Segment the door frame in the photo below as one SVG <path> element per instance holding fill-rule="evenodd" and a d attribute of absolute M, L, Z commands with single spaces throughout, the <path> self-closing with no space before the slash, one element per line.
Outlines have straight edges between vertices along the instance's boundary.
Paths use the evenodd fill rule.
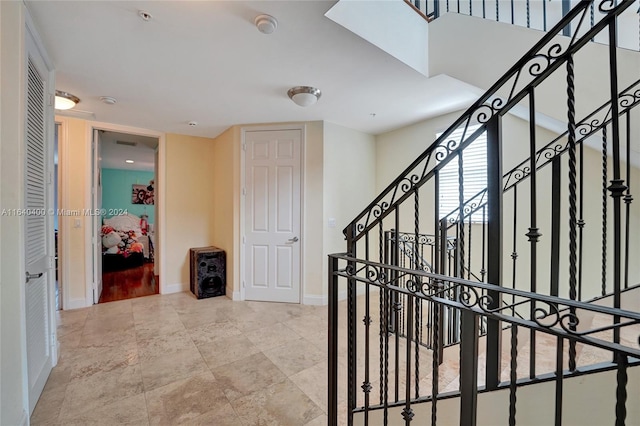
<path fill-rule="evenodd" d="M 303 280 L 305 263 L 305 256 L 304 252 L 305 244 L 305 198 L 306 176 L 305 170 L 306 134 L 306 125 L 302 124 L 294 124 L 290 125 L 280 125 L 246 126 L 241 128 L 240 149 L 240 216 L 239 220 L 240 224 L 240 239 L 239 243 L 240 249 L 240 260 L 239 264 L 240 270 L 240 283 L 239 300 L 245 300 L 245 268 L 246 264 L 245 253 L 245 224 L 246 204 L 245 200 L 246 176 L 246 133 L 251 132 L 295 130 L 299 130 L 301 134 L 300 153 L 300 234 L 301 243 L 300 246 L 300 252 L 299 303 L 302 304 L 305 292 Z"/>
<path fill-rule="evenodd" d="M 166 186 L 165 182 L 166 166 L 165 168 L 166 142 L 164 133 L 151 130 L 115 124 L 92 121 L 88 121 L 86 127 L 86 143 L 92 144 L 93 130 L 104 130 L 150 137 L 158 138 L 158 162 L 157 166 L 158 174 L 155 178 L 156 203 L 158 214 L 155 219 L 155 239 L 154 243 L 155 255 L 155 260 L 158 264 L 158 274 L 160 278 L 159 291 L 161 295 L 165 291 L 162 277 L 165 276 L 165 252 L 164 248 L 165 224 L 164 220 L 166 201 L 165 190 Z M 92 230 L 93 222 L 91 225 L 85 227 L 85 278 L 86 285 L 85 290 L 86 306 L 93 306 L 93 262 L 97 252 L 96 246 L 99 242 L 92 242 Z M 85 192 L 85 202 L 87 206 L 92 206 L 92 185 L 90 184 Z M 92 181 L 93 166 L 87 168 L 85 178 L 87 183 Z M 93 161 L 91 149 L 87 149 L 86 163 L 91 165 Z"/>

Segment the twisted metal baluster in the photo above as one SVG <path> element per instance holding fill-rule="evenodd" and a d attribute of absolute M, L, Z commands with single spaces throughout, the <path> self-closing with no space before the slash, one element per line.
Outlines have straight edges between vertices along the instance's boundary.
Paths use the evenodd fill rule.
<path fill-rule="evenodd" d="M 568 135 L 569 177 L 569 262 L 569 296 L 571 300 L 576 300 L 577 274 L 577 205 L 576 200 L 577 196 L 576 191 L 577 186 L 576 173 L 576 142 L 575 133 L 576 129 L 575 118 L 575 97 L 574 74 L 574 67 L 573 56 L 570 55 L 567 60 L 567 95 L 568 117 Z M 576 346 L 574 340 L 569 340 L 569 367 L 571 371 L 575 371 L 576 365 Z M 575 317 L 575 308 L 571 307 L 570 310 L 572 316 Z M 571 324 L 571 330 L 575 332 L 575 325 Z"/>
<path fill-rule="evenodd" d="M 602 238 L 601 281 L 601 295 L 605 297 L 606 293 L 607 267 L 607 218 L 608 214 L 607 193 L 608 195 L 607 188 L 608 169 L 607 162 L 607 133 L 606 126 L 603 126 L 602 131 Z"/>
<path fill-rule="evenodd" d="M 419 371 L 420 329 L 420 299 L 415 296 L 415 328 L 414 332 L 415 338 L 415 369 L 414 373 L 415 377 L 415 398 L 419 398 Z M 419 238 L 419 190 L 417 187 L 414 193 L 415 207 L 414 212 L 415 244 L 418 244 Z M 415 255 L 415 269 L 419 269 L 419 254 L 417 248 L 414 249 Z M 416 286 L 419 285 L 420 281 L 416 275 Z"/>
<path fill-rule="evenodd" d="M 363 318 L 363 321 L 365 329 L 365 349 L 364 380 L 361 387 L 364 394 L 364 422 L 365 426 L 369 426 L 369 417 L 370 393 L 372 388 L 369 375 L 370 371 L 370 326 L 372 322 L 370 314 L 370 285 L 366 285 L 365 292 L 365 314 Z M 369 262 L 369 250 L 370 246 L 369 239 L 369 231 L 365 235 L 365 259 Z"/>
<path fill-rule="evenodd" d="M 626 387 L 628 382 L 627 367 L 628 361 L 627 356 L 621 353 L 616 353 L 616 361 L 618 365 L 617 374 L 616 403 L 616 419 L 615 426 L 624 426 L 626 419 L 626 406 L 627 392 Z"/>
<path fill-rule="evenodd" d="M 385 328 L 384 319 L 386 316 L 386 312 L 384 309 L 384 305 L 385 293 L 382 289 L 379 294 L 380 330 L 379 336 L 380 350 L 380 357 L 379 361 L 380 365 L 380 405 L 383 405 L 383 389 L 384 383 L 383 379 L 384 365 L 384 340 Z M 379 224 L 379 251 L 380 263 L 386 263 L 383 252 L 383 244 L 386 248 L 386 242 L 384 239 L 384 234 L 382 220 Z"/>
<path fill-rule="evenodd" d="M 510 391 L 509 410 L 509 426 L 515 426 L 516 422 L 515 416 L 516 414 L 516 406 L 517 398 L 516 394 L 517 386 L 517 347 L 518 343 L 517 336 L 517 326 L 514 324 L 511 325 L 511 345 L 510 376 L 510 383 L 509 387 Z"/>
<path fill-rule="evenodd" d="M 439 333 L 440 325 L 440 316 L 439 314 L 441 307 L 434 303 L 433 328 L 433 338 L 435 349 L 434 347 L 432 358 L 432 394 L 431 417 L 431 425 L 436 426 L 437 422 L 437 398 L 438 392 L 439 370 L 440 337 Z M 434 292 L 438 292 L 439 288 L 440 280 L 435 280 L 435 287 Z"/>

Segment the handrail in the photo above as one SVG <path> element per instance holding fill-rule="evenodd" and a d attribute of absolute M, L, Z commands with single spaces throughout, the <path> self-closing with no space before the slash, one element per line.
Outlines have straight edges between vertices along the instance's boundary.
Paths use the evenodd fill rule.
<path fill-rule="evenodd" d="M 576 33 L 577 34 L 592 1 L 583 0 L 574 8 L 537 43 L 415 160 L 343 230 L 344 234 L 354 242 L 358 240 L 368 231 L 390 213 L 392 209 L 407 198 L 449 162 L 459 152 L 475 140 L 483 131 L 488 121 L 496 115 L 504 114 L 526 96 L 531 87 L 536 87 L 575 52 L 608 24 L 608 20 L 603 19 L 589 29 L 578 39 L 575 35 L 566 47 L 554 40 L 560 31 L 572 22 L 575 18 L 580 17 Z M 598 12 L 616 17 L 630 6 L 632 2 L 621 2 L 617 4 L 612 0 L 603 0 L 598 7 Z M 460 127 L 465 127 L 460 141 L 447 140 L 452 133 Z M 485 124 L 470 135 L 467 135 L 468 126 L 475 122 Z M 497 95 L 500 90 L 510 93 L 505 100 Z M 432 157 L 439 162 L 429 169 Z"/>
<path fill-rule="evenodd" d="M 588 138 L 611 122 L 611 100 L 602 105 L 576 124 L 576 133 L 582 136 L 575 141 L 578 146 Z M 569 131 L 565 131 L 536 152 L 536 170 L 540 170 L 545 166 L 552 162 L 555 157 L 566 152 L 568 148 L 568 143 L 560 143 L 562 139 L 567 137 Z M 619 113 L 621 115 L 640 105 L 640 78 L 619 93 L 618 97 Z M 531 172 L 529 167 L 530 159 L 528 158 L 503 175 L 504 185 L 503 193 L 510 190 L 530 176 Z M 486 204 L 486 195 L 487 189 L 485 188 L 467 200 L 464 205 L 463 219 L 475 213 Z M 450 223 L 455 221 L 459 208 L 455 208 L 445 216 Z M 606 112 L 604 117 L 598 117 L 598 113 Z"/>
<path fill-rule="evenodd" d="M 515 289 L 438 274 L 369 261 L 353 257 L 346 253 L 330 254 L 328 257 L 348 262 L 346 266 L 333 272 L 335 275 L 414 297 L 458 309 L 465 310 L 531 329 L 538 329 L 562 337 L 568 337 L 576 341 L 605 349 L 619 352 L 640 358 L 640 340 L 637 348 L 588 336 L 603 331 L 613 330 L 640 324 L 640 313 L 617 308 L 612 308 L 584 302 Z M 512 296 L 520 301 L 516 304 L 521 307 L 525 301 L 536 306 L 531 318 L 524 318 L 513 315 L 507 315 L 512 306 L 506 303 L 498 308 L 490 308 L 492 301 L 487 291 L 494 292 L 506 300 L 503 296 Z M 575 326 L 579 324 L 578 310 L 596 313 L 612 318 L 612 325 L 578 331 Z M 461 297 L 457 300 L 453 300 L 439 296 L 452 288 L 459 288 Z M 405 288 L 394 284 L 402 277 L 411 277 L 412 283 Z M 620 323 L 614 323 L 613 318 L 620 318 Z"/>

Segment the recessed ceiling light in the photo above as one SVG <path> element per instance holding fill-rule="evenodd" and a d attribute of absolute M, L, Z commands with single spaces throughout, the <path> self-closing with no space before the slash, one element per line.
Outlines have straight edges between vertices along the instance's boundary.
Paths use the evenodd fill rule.
<path fill-rule="evenodd" d="M 128 159 L 127 160 L 126 158 L 125 163 L 132 164 L 134 163 L 134 160 Z"/>
<path fill-rule="evenodd" d="M 100 99 L 102 102 L 108 105 L 112 105 L 116 103 L 118 101 L 114 98 L 109 96 L 104 96 L 100 97 Z"/>
<path fill-rule="evenodd" d="M 76 106 L 76 104 L 80 102 L 80 99 L 76 96 L 64 91 L 56 90 L 55 93 L 55 101 L 54 108 L 58 110 L 67 110 L 72 108 Z"/>
<path fill-rule="evenodd" d="M 261 33 L 266 34 L 270 34 L 274 32 L 277 28 L 278 23 L 276 19 L 272 16 L 264 14 L 257 16 L 254 21 L 257 28 Z"/>

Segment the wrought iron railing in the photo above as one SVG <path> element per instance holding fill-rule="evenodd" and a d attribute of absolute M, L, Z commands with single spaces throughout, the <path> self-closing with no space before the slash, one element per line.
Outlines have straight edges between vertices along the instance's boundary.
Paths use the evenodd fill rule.
<path fill-rule="evenodd" d="M 392 263 L 406 269 L 416 269 L 432 273 L 436 255 L 435 246 L 436 235 L 419 234 L 416 240 L 415 234 L 399 232 L 398 237 L 399 244 L 396 244 L 396 234 L 395 230 L 385 232 L 385 263 Z M 436 349 L 432 329 L 434 322 L 435 308 L 432 302 L 422 300 L 416 307 L 414 318 L 418 326 L 417 331 L 412 338 L 421 345 L 429 349 Z M 460 320 L 457 310 L 446 308 L 441 313 L 440 330 L 439 332 L 443 339 L 438 343 L 444 347 L 460 343 Z M 406 337 L 408 328 L 414 324 L 405 324 L 402 312 L 407 309 L 408 298 L 398 293 L 397 300 L 391 301 L 396 308 L 389 318 L 390 328 L 392 332 L 396 333 L 396 340 L 401 337 Z M 455 237 L 448 237 L 446 243 L 445 256 L 450 267 L 447 274 L 453 274 L 456 245 Z M 467 278 L 480 282 L 484 280 L 466 268 L 464 273 Z M 398 279 L 398 285 L 406 289 L 409 284 L 406 276 Z M 442 295 L 456 301 L 458 294 L 453 290 Z M 481 322 L 479 331 L 480 335 L 484 335 L 486 331 L 486 322 Z"/>
<path fill-rule="evenodd" d="M 434 0 L 404 0 L 416 10 L 422 14 L 430 21 L 437 18 L 445 13 L 455 13 L 492 20 L 542 31 L 546 31 L 560 21 L 579 1 L 575 0 Z M 638 0 L 618 0 L 636 2 L 635 6 L 629 9 L 625 21 L 629 28 L 621 36 L 618 46 L 630 50 L 640 51 L 640 9 Z M 593 27 L 601 17 L 596 11 L 596 6 L 592 3 L 590 7 L 588 19 L 589 26 Z M 571 37 L 575 35 L 575 29 L 570 26 L 563 29 L 563 35 Z M 594 36 L 591 41 L 608 43 L 606 37 L 600 36 Z"/>
<path fill-rule="evenodd" d="M 347 424 L 353 424 L 356 417 L 359 424 L 411 424 L 418 404 L 430 403 L 431 425 L 437 424 L 440 397 L 459 397 L 460 425 L 476 425 L 478 393 L 485 391 L 491 378 L 482 375 L 481 371 L 489 371 L 486 344 L 479 337 L 478 328 L 483 317 L 505 325 L 503 334 L 506 341 L 501 355 L 505 360 L 496 390 L 508 389 L 508 424 L 516 424 L 519 417 L 518 408 L 526 412 L 527 400 L 518 399 L 521 385 L 552 381 L 553 387 L 545 392 L 555 392 L 553 406 L 548 408 L 557 425 L 568 420 L 578 409 L 601 413 L 617 425 L 625 425 L 629 392 L 633 395 L 636 385 L 628 386 L 628 368 L 640 364 L 640 313 L 494 286 L 487 284 L 357 259 L 345 254 L 329 256 L 329 327 L 329 397 L 328 404 L 329 424 L 336 425 L 338 416 L 339 352 L 338 330 L 345 327 L 340 324 L 338 288 L 343 284 L 353 291 L 360 285 L 366 286 L 356 313 L 363 316 L 365 321 L 347 324 L 350 358 L 360 354 L 361 362 L 348 364 L 348 403 Z M 436 350 L 427 350 L 415 341 L 414 334 L 419 328 L 407 328 L 407 338 L 398 343 L 392 329 L 390 313 L 399 314 L 393 305 L 400 295 L 408 299 L 406 310 L 401 311 L 407 324 L 416 324 L 416 313 L 421 302 L 428 302 L 435 306 L 435 339 L 441 338 L 437 331 L 445 309 L 457 310 L 463 322 L 460 350 L 448 354 L 449 369 L 441 367 L 441 354 Z M 569 406 L 562 389 L 572 377 L 609 369 L 616 370 L 615 394 L 610 405 L 601 397 L 597 406 Z M 531 374 L 527 352 L 522 350 L 527 344 L 546 354 L 551 362 Z M 459 296 L 456 300 L 446 295 L 454 290 Z M 623 335 L 623 342 L 616 341 L 615 335 Z M 538 344 L 530 338 L 532 332 L 537 338 Z M 522 315 L 511 315 L 514 308 Z M 421 425 L 428 421 L 415 418 Z M 399 284 L 406 279 L 407 286 Z M 456 366 L 453 376 L 450 368 Z"/>
<path fill-rule="evenodd" d="M 581 1 L 434 142 L 360 214 L 344 229 L 349 256 L 333 257 L 329 288 L 335 297 L 338 276 L 347 278 L 348 412 L 351 420 L 356 408 L 356 387 L 362 383 L 364 407 L 371 406 L 371 377 L 357 373 L 357 291 L 357 282 L 366 282 L 364 322 L 366 346 L 371 344 L 370 337 L 373 307 L 370 286 L 377 286 L 375 277 L 383 276 L 382 295 L 376 303 L 381 320 L 378 338 L 381 348 L 377 360 L 369 359 L 371 352 L 366 349 L 365 364 L 378 363 L 380 371 L 387 371 L 392 353 L 388 348 L 389 333 L 404 322 L 404 333 L 395 333 L 393 362 L 397 372 L 412 365 L 407 354 L 404 368 L 398 355 L 428 332 L 435 347 L 430 356 L 438 366 L 445 355 L 441 328 L 433 324 L 442 320 L 441 312 L 426 332 L 416 317 L 423 300 L 457 310 L 461 346 L 479 344 L 478 315 L 486 319 L 487 334 L 482 339 L 485 372 L 483 383 L 487 391 L 498 389 L 501 381 L 502 321 L 529 328 L 527 377 L 539 377 L 540 370 L 536 350 L 541 332 L 558 336 L 555 331 L 538 329 L 536 323 L 539 301 L 563 305 L 574 316 L 580 292 L 593 292 L 593 280 L 582 280 L 599 274 L 607 292 L 613 294 L 613 307 L 604 314 L 612 316 L 611 344 L 603 349 L 626 353 L 619 336 L 624 314 L 612 314 L 621 308 L 621 292 L 626 283 L 640 281 L 640 268 L 630 268 L 630 260 L 639 254 L 640 241 L 632 240 L 632 219 L 640 216 L 631 194 L 632 168 L 629 161 L 632 131 L 630 105 L 636 103 L 637 89 L 632 89 L 633 102 L 621 101 L 620 87 L 626 86 L 627 73 L 619 73 L 617 54 L 617 19 L 633 2 Z M 463 152 L 482 133 L 487 132 L 487 189 L 478 201 L 465 196 Z M 544 134 L 538 125 L 537 104 L 566 104 L 567 133 L 549 144 L 555 154 L 537 156 Z M 453 159 L 457 159 L 459 215 L 446 216 L 439 210 L 440 173 Z M 528 156 L 526 178 L 505 193 L 504 174 L 503 148 L 516 145 Z M 385 240 L 385 230 L 409 230 L 417 241 L 421 235 L 435 235 L 428 257 L 406 248 L 398 233 Z M 575 371 L 577 343 L 604 346 L 577 337 L 578 323 L 568 322 L 567 336 L 559 336 L 568 348 L 568 371 Z M 586 60 L 578 54 L 591 39 L 605 32 L 610 40 L 607 54 Z M 482 312 L 466 313 L 470 271 L 479 271 L 483 282 L 472 284 L 483 304 Z M 589 111 L 606 100 L 605 115 L 586 123 L 593 129 L 583 134 L 575 110 Z M 576 73 L 587 68 L 601 71 L 594 86 L 580 86 L 589 93 L 576 93 Z M 408 274 L 432 279 L 428 293 L 418 297 L 409 284 Z M 600 132 L 607 135 L 600 156 L 584 148 L 587 136 Z M 461 360 L 460 383 L 476 383 L 478 378 L 473 365 Z M 527 121 L 517 133 L 509 113 L 524 106 L 528 109 Z M 484 223 L 467 222 L 472 211 L 482 208 Z M 475 391 L 459 389 L 466 403 L 475 404 Z M 404 246 L 404 255 L 412 256 L 411 268 L 401 269 L 400 258 Z M 402 380 L 394 378 L 394 400 L 399 402 Z M 569 27 L 575 29 L 569 41 L 555 39 Z M 386 395 L 390 387 L 379 387 L 380 403 L 392 401 Z M 551 160 L 551 172 L 544 175 L 541 162 Z M 583 247 L 598 247 L 594 240 L 601 242 L 601 252 L 583 251 Z M 587 24 L 592 9 L 599 15 L 593 26 Z M 335 365 L 330 370 L 330 389 L 337 379 Z M 420 382 L 418 359 L 411 370 Z M 338 258 L 349 262 L 345 268 L 337 268 Z M 336 406 L 331 408 L 328 419 L 333 423 Z M 407 298 L 404 310 L 399 297 L 394 292 Z M 417 343 L 413 350 L 428 350 Z M 467 416 L 462 424 L 475 424 Z M 467 130 L 476 123 L 481 126 L 473 131 Z M 567 81 L 562 91 L 558 90 L 561 81 Z M 451 135 L 463 128 L 460 138 Z M 416 398 L 411 391 L 405 401 Z M 448 248 L 452 237 L 456 248 Z M 338 332 L 332 327 L 330 337 Z M 594 194 L 598 207 L 593 208 Z"/>

